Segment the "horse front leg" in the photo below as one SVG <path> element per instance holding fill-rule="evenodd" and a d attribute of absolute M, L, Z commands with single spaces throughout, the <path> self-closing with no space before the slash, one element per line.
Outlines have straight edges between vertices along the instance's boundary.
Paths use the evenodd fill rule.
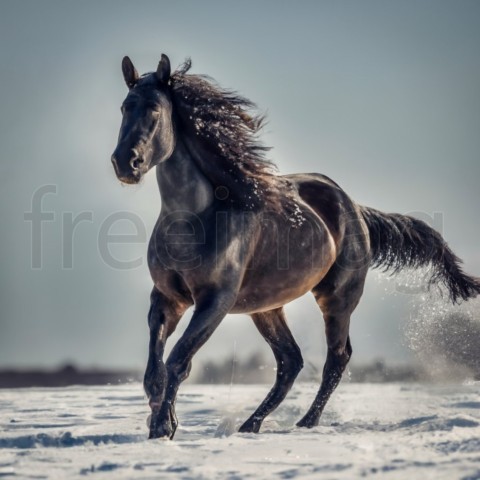
<path fill-rule="evenodd" d="M 148 316 L 148 322 L 150 331 L 149 354 L 147 365 L 144 377 L 144 388 L 148 398 L 150 407 L 152 412 L 150 426 L 150 438 L 154 438 L 153 434 L 156 430 L 156 424 L 165 394 L 168 377 L 166 367 L 163 360 L 164 351 L 167 338 L 173 333 L 181 317 L 188 306 L 179 302 L 175 302 L 167 298 L 154 287 L 151 294 L 151 304 Z"/>
<path fill-rule="evenodd" d="M 165 437 L 173 439 L 177 425 L 175 411 L 175 405 L 176 397 L 180 383 L 186 379 L 190 371 L 192 358 L 199 349 L 210 337 L 232 306 L 234 302 L 234 295 L 211 292 L 196 301 L 196 309 L 186 330 L 172 350 L 166 363 L 166 368 L 168 380 L 163 403 L 156 421 L 150 428 L 150 438 L 158 438 Z"/>

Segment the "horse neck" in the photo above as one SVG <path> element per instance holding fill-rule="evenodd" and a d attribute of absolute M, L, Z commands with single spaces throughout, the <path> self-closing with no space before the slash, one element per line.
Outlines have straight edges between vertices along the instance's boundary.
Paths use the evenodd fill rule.
<path fill-rule="evenodd" d="M 209 180 L 205 177 L 196 164 L 188 144 L 181 138 L 177 138 L 176 145 L 173 153 L 169 159 L 161 163 L 156 168 L 157 180 L 159 187 L 162 204 L 162 210 L 167 213 L 182 210 L 194 213 L 198 213 L 204 210 L 213 202 L 214 196 L 213 187 Z"/>

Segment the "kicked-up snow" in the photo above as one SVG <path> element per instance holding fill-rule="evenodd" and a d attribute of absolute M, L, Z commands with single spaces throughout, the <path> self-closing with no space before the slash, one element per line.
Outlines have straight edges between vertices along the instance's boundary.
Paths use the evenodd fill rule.
<path fill-rule="evenodd" d="M 0 391 L 0 478 L 15 478 L 182 479 L 252 479 L 273 478 L 350 479 L 362 477 L 384 479 L 480 479 L 480 383 L 443 386 L 408 384 L 353 384 L 343 382 L 332 397 L 318 427 L 308 430 L 293 426 L 313 399 L 317 386 L 313 384 L 297 384 L 280 408 L 266 420 L 260 434 L 240 434 L 235 431 L 260 402 L 270 387 L 241 385 L 225 386 L 185 385 L 180 392 L 177 409 L 180 424 L 174 440 L 147 440 L 147 403 L 140 384 L 118 386 L 20 389 Z"/>

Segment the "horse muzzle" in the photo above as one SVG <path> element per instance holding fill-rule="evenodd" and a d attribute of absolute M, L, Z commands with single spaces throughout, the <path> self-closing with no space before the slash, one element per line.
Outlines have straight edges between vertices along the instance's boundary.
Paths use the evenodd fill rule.
<path fill-rule="evenodd" d="M 148 166 L 143 155 L 140 155 L 136 149 L 131 149 L 127 158 L 122 158 L 122 155 L 117 151 L 112 155 L 111 160 L 117 177 L 122 183 L 129 184 L 137 184 L 148 170 Z"/>

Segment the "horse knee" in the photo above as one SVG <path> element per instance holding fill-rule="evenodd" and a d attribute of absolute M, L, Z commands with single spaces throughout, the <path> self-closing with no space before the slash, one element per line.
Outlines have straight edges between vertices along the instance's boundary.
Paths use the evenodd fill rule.
<path fill-rule="evenodd" d="M 352 354 L 352 349 L 349 341 L 343 348 L 329 349 L 329 356 L 334 366 L 338 368 L 342 372 L 344 371 L 350 359 Z"/>
<path fill-rule="evenodd" d="M 146 369 L 143 382 L 144 390 L 148 398 L 156 398 L 163 395 L 166 383 L 167 375 L 165 366 L 163 362 L 156 364 L 152 364 L 149 362 Z"/>
<path fill-rule="evenodd" d="M 288 356 L 286 355 L 280 360 L 278 374 L 288 381 L 293 382 L 299 373 L 302 369 L 304 365 L 303 358 L 301 354 L 300 349 L 296 349 L 289 352 Z"/>
<path fill-rule="evenodd" d="M 347 338 L 346 347 L 346 352 L 348 356 L 348 361 L 349 361 L 352 355 L 353 351 L 350 340 L 350 337 Z"/>
<path fill-rule="evenodd" d="M 167 363 L 167 368 L 169 376 L 174 380 L 179 383 L 180 383 L 187 379 L 190 373 L 192 365 L 191 361 L 187 362 L 173 362 Z"/>
<path fill-rule="evenodd" d="M 294 354 L 292 358 L 292 369 L 294 373 L 294 377 L 295 377 L 299 374 L 302 369 L 304 365 L 304 363 L 302 355 L 300 351 L 300 349 L 296 349 Z"/>

